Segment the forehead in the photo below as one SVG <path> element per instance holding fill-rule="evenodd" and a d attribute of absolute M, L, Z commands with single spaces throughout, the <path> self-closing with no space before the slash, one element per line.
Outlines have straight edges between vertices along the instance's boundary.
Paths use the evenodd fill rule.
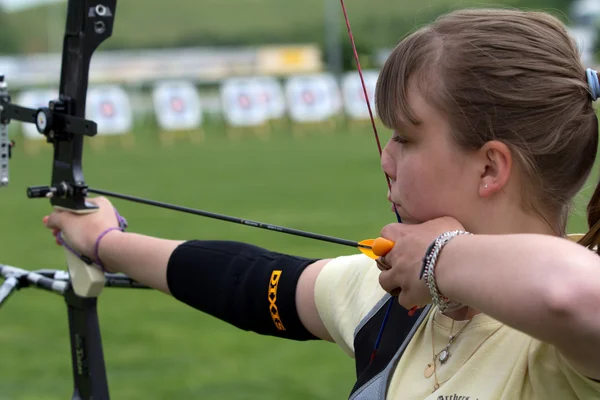
<path fill-rule="evenodd" d="M 429 29 L 425 28 L 410 35 L 399 43 L 394 49 L 386 61 L 380 73 L 377 84 L 375 100 L 378 113 L 384 125 L 389 128 L 394 129 L 413 125 L 417 126 L 422 123 L 422 116 L 417 114 L 414 108 L 419 102 L 412 98 L 415 93 L 419 91 L 422 96 L 431 100 L 431 94 L 435 94 L 441 81 L 439 72 L 440 66 L 439 60 L 442 52 L 442 47 L 439 39 L 435 33 Z"/>
<path fill-rule="evenodd" d="M 410 133 L 417 133 L 421 134 L 434 133 L 442 134 L 443 133 L 449 133 L 450 129 L 449 122 L 445 114 L 436 107 L 436 104 L 429 100 L 431 96 L 428 90 L 421 85 L 417 79 L 411 79 L 406 89 L 405 102 L 405 107 L 402 107 L 396 111 L 395 126 L 390 127 L 391 129 L 400 130 Z M 411 115 L 404 115 L 403 111 L 405 108 L 411 111 Z"/>

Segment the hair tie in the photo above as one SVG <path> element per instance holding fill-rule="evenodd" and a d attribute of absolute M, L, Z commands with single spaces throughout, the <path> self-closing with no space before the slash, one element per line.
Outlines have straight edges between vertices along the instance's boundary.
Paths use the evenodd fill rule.
<path fill-rule="evenodd" d="M 593 101 L 596 101 L 599 97 L 600 99 L 600 82 L 599 80 L 597 71 L 594 70 L 590 68 L 587 68 L 586 71 L 587 80 L 591 93 Z"/>

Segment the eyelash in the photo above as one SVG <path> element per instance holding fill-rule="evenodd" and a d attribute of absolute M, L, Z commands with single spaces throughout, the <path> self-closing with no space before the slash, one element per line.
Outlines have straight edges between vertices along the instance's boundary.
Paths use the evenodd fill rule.
<path fill-rule="evenodd" d="M 398 143 L 403 144 L 405 144 L 409 141 L 399 136 L 396 135 L 392 137 L 392 141 L 393 140 Z"/>

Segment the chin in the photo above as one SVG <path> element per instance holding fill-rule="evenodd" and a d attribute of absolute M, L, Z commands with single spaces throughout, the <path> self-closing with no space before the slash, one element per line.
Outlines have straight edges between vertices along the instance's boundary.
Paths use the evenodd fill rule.
<path fill-rule="evenodd" d="M 392 204 L 391 208 L 391 212 L 395 215 L 396 215 L 396 213 L 400 216 L 402 223 L 407 224 L 415 224 L 416 222 L 410 216 L 405 213 L 401 206 L 393 204 Z"/>
<path fill-rule="evenodd" d="M 422 223 L 414 220 L 409 217 L 405 217 L 401 215 L 400 214 L 401 219 L 401 223 L 407 225 L 414 225 Z"/>

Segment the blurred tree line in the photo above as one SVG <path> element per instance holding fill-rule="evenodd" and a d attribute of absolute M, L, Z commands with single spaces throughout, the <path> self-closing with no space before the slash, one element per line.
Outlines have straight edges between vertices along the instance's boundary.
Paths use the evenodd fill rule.
<path fill-rule="evenodd" d="M 326 34 L 332 30 L 326 26 L 325 1 L 334 1 L 339 6 L 338 0 L 303 0 L 299 2 L 283 2 L 279 0 L 204 0 L 200 3 L 196 0 L 119 0 L 116 16 L 116 29 L 112 38 L 102 45 L 103 50 L 203 46 L 246 46 L 272 44 L 316 43 L 327 53 Z M 442 14 L 458 7 L 474 6 L 489 7 L 491 2 L 474 0 L 458 3 L 448 0 L 411 1 L 371 0 L 346 0 L 348 11 L 361 61 L 366 68 L 375 63 L 375 53 L 382 48 L 392 47 L 402 36 Z M 53 51 L 60 51 L 64 26 L 65 3 L 57 5 L 40 7 L 26 11 L 0 14 L 0 54 L 10 54 Z M 530 9 L 548 10 L 565 22 L 569 23 L 569 10 L 574 0 L 495 0 L 494 5 Z M 339 30 L 344 69 L 354 68 L 354 61 L 341 11 L 338 11 L 334 29 Z"/>

